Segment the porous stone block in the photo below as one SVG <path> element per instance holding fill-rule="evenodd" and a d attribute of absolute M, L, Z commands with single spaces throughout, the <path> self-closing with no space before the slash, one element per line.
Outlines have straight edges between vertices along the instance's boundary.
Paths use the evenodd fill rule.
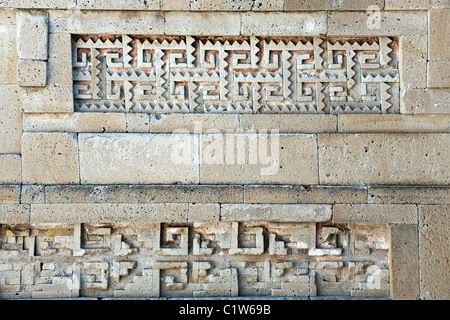
<path fill-rule="evenodd" d="M 18 94 L 17 86 L 13 85 L 0 85 L 0 142 L 0 154 L 8 154 L 12 153 L 16 154 L 20 154 L 20 142 L 22 131 L 22 124 L 21 107 Z"/>
<path fill-rule="evenodd" d="M 0 84 L 12 84 L 17 82 L 17 61 L 18 59 L 17 48 L 16 25 L 9 23 L 8 15 L 7 15 L 0 11 L 1 18 L 0 23 L 0 36 L 2 40 L 0 42 Z"/>
<path fill-rule="evenodd" d="M 268 133 L 272 130 L 277 130 L 281 133 L 305 133 L 328 132 L 336 132 L 337 124 L 337 117 L 334 115 L 320 115 L 316 114 L 312 115 L 308 114 L 242 114 L 240 117 L 240 121 L 241 131 L 245 132 L 250 131 L 256 131 L 267 130 Z"/>
<path fill-rule="evenodd" d="M 167 12 L 165 15 L 165 34 L 170 35 L 220 35 L 224 36 L 229 35 L 233 35 L 237 36 L 240 35 L 241 17 L 240 13 L 226 13 L 222 12 L 218 13 L 214 13 L 192 12 L 188 14 L 184 12 Z"/>
<path fill-rule="evenodd" d="M 367 199 L 367 189 L 364 187 L 348 187 L 318 186 L 306 186 L 308 187 L 300 186 L 299 191 L 297 203 L 321 203 L 325 204 L 346 203 L 365 203 Z"/>
<path fill-rule="evenodd" d="M 4 6 L 5 7 L 19 8 L 42 9 L 59 9 L 72 8 L 76 7 L 76 0 L 23 0 L 19 1 L 15 0 L 4 0 L 0 3 L 0 7 Z"/>
<path fill-rule="evenodd" d="M 441 187 L 437 186 L 424 187 L 420 186 L 413 187 L 407 186 L 384 187 L 370 186 L 368 189 L 368 203 L 378 203 L 419 204 L 450 204 L 450 188 L 445 186 Z"/>
<path fill-rule="evenodd" d="M 295 222 L 322 222 L 331 220 L 332 213 L 331 209 L 331 205 L 305 204 L 273 204 L 269 205 L 261 204 L 223 204 L 221 207 L 221 221 L 262 221 Z"/>
<path fill-rule="evenodd" d="M 446 300 L 450 299 L 450 293 L 447 286 L 450 282 L 450 264 L 448 263 L 450 255 L 450 242 L 448 234 L 450 227 L 450 205 L 435 205 L 425 206 L 419 205 L 419 260 L 420 282 L 420 298 L 423 300 L 431 300 L 441 299 Z"/>
<path fill-rule="evenodd" d="M 248 0 L 190 0 L 190 9 L 193 11 L 250 11 L 254 5 L 254 1 Z"/>
<path fill-rule="evenodd" d="M 150 117 L 150 132 L 161 133 L 194 133 L 198 134 L 203 133 L 213 133 L 230 131 L 234 132 L 239 130 L 239 115 L 235 114 L 178 114 L 152 114 Z"/>
<path fill-rule="evenodd" d="M 297 203 L 298 194 L 299 190 L 299 186 L 276 186 L 272 185 L 268 186 L 264 185 L 244 185 L 244 203 L 265 203 L 282 204 Z"/>
<path fill-rule="evenodd" d="M 428 30 L 427 19 L 427 11 L 387 11 L 355 12 L 351 14 L 334 11 L 330 13 L 328 20 L 328 36 L 378 36 L 383 35 L 387 36 L 410 35 L 426 35 Z"/>
<path fill-rule="evenodd" d="M 390 275 L 391 299 L 396 300 L 419 300 L 419 267 L 418 254 L 419 248 L 417 224 L 394 224 L 390 226 Z"/>
<path fill-rule="evenodd" d="M 152 222 L 186 222 L 188 217 L 188 204 L 161 203 L 153 204 L 35 204 L 31 205 L 31 210 L 30 223 L 62 223 L 66 224 L 83 223 L 108 223 L 135 222 L 139 223 Z"/>
<path fill-rule="evenodd" d="M 426 10 L 430 8 L 432 4 L 430 0 L 383 0 L 385 1 L 385 5 L 384 9 L 387 10 Z"/>
<path fill-rule="evenodd" d="M 6 184 L 21 183 L 21 156 L 16 154 L 6 154 L 4 155 L 0 154 L 0 184 L 2 183 Z"/>
<path fill-rule="evenodd" d="M 136 133 L 148 133 L 150 130 L 150 116 L 149 114 L 127 113 L 125 116 L 126 125 L 125 132 Z"/>
<path fill-rule="evenodd" d="M 126 128 L 126 115 L 122 113 L 67 113 L 63 114 L 51 113 L 37 113 L 33 114 L 25 114 L 23 120 L 23 130 L 26 132 L 124 132 Z"/>
<path fill-rule="evenodd" d="M 446 114 L 450 113 L 450 109 L 448 101 L 450 101 L 450 91 L 446 89 L 412 89 L 408 90 L 405 90 L 402 96 L 402 113 L 427 114 Z"/>
<path fill-rule="evenodd" d="M 119 10 L 111 11 L 102 11 L 94 10 L 90 11 L 70 10 L 53 10 L 49 12 L 49 32 L 53 33 L 60 32 L 65 32 L 75 34 L 131 34 L 135 35 L 140 34 L 164 34 L 164 15 L 159 12 L 151 11 L 123 11 Z"/>
<path fill-rule="evenodd" d="M 0 185 L 0 204 L 18 204 L 20 201 L 20 186 L 18 185 Z"/>
<path fill-rule="evenodd" d="M 198 153 L 198 139 L 197 135 L 179 134 L 139 134 L 135 133 L 119 134 L 83 134 L 79 134 L 80 163 L 81 183 L 86 184 L 110 184 L 119 183 L 123 184 L 178 183 L 198 183 L 199 176 Z"/>
<path fill-rule="evenodd" d="M 339 126 L 338 131 L 343 132 L 450 132 L 450 115 L 403 115 L 399 114 L 381 115 L 344 114 L 341 115 L 338 115 L 338 122 Z"/>
<path fill-rule="evenodd" d="M 72 113 L 74 110 L 73 93 L 72 86 L 61 86 L 57 87 L 53 86 L 47 86 L 44 88 L 22 87 L 18 89 L 19 100 L 23 111 L 33 113 Z"/>
<path fill-rule="evenodd" d="M 343 1 L 327 0 L 285 0 L 285 10 L 292 11 L 309 11 L 328 10 L 359 11 L 365 11 L 370 6 L 378 6 L 381 10 L 384 6 L 385 0 L 347 0 Z"/>
<path fill-rule="evenodd" d="M 417 224 L 417 209 L 415 205 L 387 204 L 335 204 L 333 207 L 333 222 L 340 223 L 357 223 L 380 224 L 390 224 L 394 223 L 407 224 Z"/>
<path fill-rule="evenodd" d="M 319 154 L 320 184 L 347 185 L 395 184 L 448 184 L 450 180 L 449 166 L 450 148 L 449 134 L 381 134 L 318 134 Z"/>
<path fill-rule="evenodd" d="M 17 34 L 18 56 L 21 59 L 47 60 L 48 54 L 48 19 L 46 13 L 42 13 L 22 11 L 17 11 Z"/>
<path fill-rule="evenodd" d="M 72 56 L 71 35 L 67 33 L 49 33 L 48 59 L 47 66 L 48 71 L 47 76 L 47 85 L 52 86 L 72 86 Z"/>
<path fill-rule="evenodd" d="M 262 13 L 256 12 L 248 12 L 242 14 L 242 18 L 241 35 L 247 35 L 270 36 L 301 36 L 322 35 L 327 33 L 327 16 L 326 12 L 297 13 L 275 12 Z"/>
<path fill-rule="evenodd" d="M 188 221 L 195 222 L 218 222 L 220 218 L 220 205 L 211 203 L 212 204 L 200 204 L 192 203 L 194 204 L 189 204 L 189 208 Z"/>
<path fill-rule="evenodd" d="M 406 35 L 401 38 L 401 52 L 402 56 L 401 63 L 401 74 L 402 88 L 406 89 L 413 88 L 426 88 L 427 84 L 426 81 L 428 49 L 427 51 L 428 35 Z"/>
<path fill-rule="evenodd" d="M 266 134 L 253 133 L 255 134 L 204 134 L 200 136 L 200 182 L 207 184 L 253 184 L 257 183 L 266 184 L 270 183 L 283 184 L 317 184 L 318 172 L 316 146 L 316 140 L 314 135 L 301 134 L 295 135 L 270 133 Z"/>
<path fill-rule="evenodd" d="M 445 61 L 428 61 L 428 75 L 427 79 L 428 87 L 433 88 L 450 88 L 450 77 L 447 76 L 450 74 L 450 60 Z"/>
<path fill-rule="evenodd" d="M 43 185 L 22 185 L 20 195 L 20 202 L 23 204 L 38 204 L 38 203 L 42 204 L 46 202 L 45 199 L 45 186 Z"/>
<path fill-rule="evenodd" d="M 22 137 L 22 170 L 23 182 L 26 184 L 68 184 L 79 183 L 79 173 L 77 135 L 69 133 L 24 133 Z"/>
<path fill-rule="evenodd" d="M 433 9 L 429 11 L 429 60 L 450 60 L 450 40 L 448 36 L 448 32 L 445 31 L 450 23 L 450 9 Z"/>
<path fill-rule="evenodd" d="M 160 6 L 158 0 L 77 0 L 77 7 L 81 9 L 92 10 L 159 10 Z"/>
<path fill-rule="evenodd" d="M 17 73 L 18 86 L 37 87 L 43 87 L 46 85 L 47 71 L 47 62 L 38 60 L 19 60 L 17 68 L 18 68 Z"/>
<path fill-rule="evenodd" d="M 30 205 L 12 204 L 0 204 L 0 224 L 25 224 L 29 223 L 30 215 Z"/>
<path fill-rule="evenodd" d="M 189 11 L 190 9 L 190 0 L 161 0 L 159 1 L 161 10 L 174 11 Z"/>
<path fill-rule="evenodd" d="M 241 203 L 243 200 L 243 186 L 237 186 L 192 185 L 99 185 L 61 185 L 57 186 L 46 186 L 45 191 L 45 195 L 47 203 L 148 203 L 152 202 L 159 203 L 163 202 L 176 203 Z"/>

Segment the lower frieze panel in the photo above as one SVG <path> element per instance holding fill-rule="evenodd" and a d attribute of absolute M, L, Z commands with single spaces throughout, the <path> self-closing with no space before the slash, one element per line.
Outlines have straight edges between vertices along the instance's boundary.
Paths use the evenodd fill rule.
<path fill-rule="evenodd" d="M 388 225 L 363 225 L 320 223 L 235 222 L 191 223 L 99 224 L 53 225 L 0 225 L 0 298 L 150 297 L 307 297 L 318 296 L 389 297 L 389 254 L 390 238 Z"/>

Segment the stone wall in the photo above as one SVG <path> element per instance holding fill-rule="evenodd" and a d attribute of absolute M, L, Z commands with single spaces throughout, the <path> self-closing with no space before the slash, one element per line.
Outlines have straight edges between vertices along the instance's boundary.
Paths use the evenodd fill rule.
<path fill-rule="evenodd" d="M 450 17 L 449 1 L 430 0 L 410 1 L 373 0 L 355 1 L 243 0 L 239 1 L 191 0 L 67 0 L 0 1 L 0 298 L 292 296 L 302 297 L 333 296 L 403 299 L 449 299 L 450 271 L 449 213 L 450 151 L 450 42 L 446 31 Z"/>

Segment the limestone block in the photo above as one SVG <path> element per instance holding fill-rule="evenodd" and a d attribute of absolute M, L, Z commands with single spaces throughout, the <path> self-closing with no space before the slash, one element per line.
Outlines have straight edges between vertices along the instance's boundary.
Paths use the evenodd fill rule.
<path fill-rule="evenodd" d="M 92 10 L 159 10 L 159 1 L 157 0 L 104 0 L 77 0 L 77 7 L 81 9 Z"/>
<path fill-rule="evenodd" d="M 48 86 L 44 88 L 37 88 L 27 87 L 19 88 L 18 93 L 21 106 L 24 112 L 28 112 L 43 113 L 47 112 L 52 113 L 72 113 L 74 109 L 72 85 L 68 86 L 59 86 L 61 87 Z"/>
<path fill-rule="evenodd" d="M 148 133 L 150 130 L 150 116 L 149 114 L 127 113 L 125 115 L 126 127 L 125 132 L 138 133 Z"/>
<path fill-rule="evenodd" d="M 22 137 L 22 158 L 23 182 L 26 184 L 66 184 L 79 183 L 79 175 L 77 138 L 75 134 L 65 133 L 24 133 Z"/>
<path fill-rule="evenodd" d="M 43 87 L 46 85 L 47 71 L 47 62 L 38 60 L 19 60 L 17 67 L 18 68 L 17 73 L 17 81 L 19 86 L 36 87 Z"/>
<path fill-rule="evenodd" d="M 388 187 L 381 187 L 371 186 L 368 190 L 368 203 L 392 203 L 405 204 L 409 203 L 414 204 L 450 204 L 450 187 L 423 187 L 419 186 L 415 187 L 404 186 Z"/>
<path fill-rule="evenodd" d="M 366 10 L 370 6 L 377 6 L 381 9 L 383 8 L 385 0 L 347 0 L 343 1 L 323 0 L 285 0 L 285 10 L 290 11 L 307 11 L 330 10 L 361 11 Z"/>
<path fill-rule="evenodd" d="M 184 12 L 167 12 L 165 15 L 165 34 L 170 35 L 220 35 L 224 36 L 229 35 L 233 35 L 237 36 L 240 35 L 241 15 L 238 13 L 208 13 L 192 12 L 188 14 Z"/>
<path fill-rule="evenodd" d="M 0 24 L 3 25 L 15 25 L 16 23 L 16 13 L 15 9 L 11 8 L 3 8 L 1 9 L 0 10 Z M 2 7 L 1 4 L 0 7 Z"/>
<path fill-rule="evenodd" d="M 202 204 L 190 203 L 189 206 L 189 210 L 188 221 L 199 222 L 218 222 L 220 217 L 220 204 Z"/>
<path fill-rule="evenodd" d="M 0 154 L 0 183 L 8 184 L 21 183 L 21 156 L 14 154 L 6 154 L 4 155 Z"/>
<path fill-rule="evenodd" d="M 24 224 L 29 223 L 30 215 L 30 205 L 8 204 L 0 204 L 0 224 Z"/>
<path fill-rule="evenodd" d="M 218 0 L 190 0 L 190 10 L 195 11 L 283 11 L 284 5 L 284 0 L 273 0 L 269 1 L 263 0 L 226 0 L 222 1 Z"/>
<path fill-rule="evenodd" d="M 337 123 L 337 119 L 336 115 L 302 114 L 243 114 L 240 117 L 241 131 L 257 131 L 266 130 L 270 133 L 270 130 L 277 130 L 281 133 L 305 133 L 328 132 L 336 132 Z"/>
<path fill-rule="evenodd" d="M 368 14 L 366 11 L 349 14 L 342 12 L 334 11 L 330 13 L 328 20 L 328 36 L 378 36 L 383 35 L 387 36 L 410 35 L 427 35 L 427 15 L 426 11 L 394 11 L 372 12 Z"/>
<path fill-rule="evenodd" d="M 198 139 L 197 135 L 177 134 L 172 135 L 166 134 L 142 134 L 129 133 L 125 134 L 79 134 L 81 180 L 83 184 L 146 183 L 198 183 L 199 176 L 198 155 Z"/>
<path fill-rule="evenodd" d="M 50 86 L 72 86 L 72 66 L 71 39 L 71 35 L 67 33 L 50 33 L 49 36 L 48 59 L 47 67 L 48 71 L 47 76 L 47 84 Z"/>
<path fill-rule="evenodd" d="M 160 0 L 160 8 L 161 10 L 174 11 L 178 10 L 181 11 L 189 11 L 190 9 L 190 0 Z"/>
<path fill-rule="evenodd" d="M 200 138 L 201 144 L 200 182 L 207 184 L 237 184 L 244 183 L 249 184 L 260 183 L 265 184 L 269 183 L 286 184 L 317 184 L 317 160 L 315 135 L 301 134 L 297 135 L 281 134 L 269 134 L 203 134 Z"/>
<path fill-rule="evenodd" d="M 41 204 L 45 203 L 45 186 L 41 185 L 22 185 L 21 191 L 20 194 L 20 202 L 23 204 L 34 204 L 41 203 Z"/>
<path fill-rule="evenodd" d="M 450 60 L 450 40 L 448 36 L 448 32 L 446 29 L 450 23 L 450 9 L 433 9 L 429 11 L 429 60 Z"/>
<path fill-rule="evenodd" d="M 242 20 L 241 35 L 247 35 L 270 36 L 302 36 L 321 35 L 327 33 L 327 17 L 326 12 L 296 13 L 273 12 L 267 13 L 249 12 L 242 14 Z"/>
<path fill-rule="evenodd" d="M 221 221 L 267 221 L 290 222 L 321 222 L 331 220 L 331 205 L 303 204 L 273 204 L 269 205 L 259 204 L 223 204 L 221 207 Z"/>
<path fill-rule="evenodd" d="M 408 89 L 409 88 L 426 88 L 427 57 L 427 43 L 428 39 L 427 35 L 406 35 L 401 38 L 401 52 L 402 56 L 401 63 L 401 69 L 402 88 Z"/>
<path fill-rule="evenodd" d="M 450 77 L 448 76 L 450 73 L 450 60 L 445 61 L 428 61 L 428 75 L 427 80 L 428 87 L 433 88 L 450 88 Z"/>
<path fill-rule="evenodd" d="M 390 273 L 391 298 L 395 300 L 419 300 L 419 265 L 418 256 L 419 246 L 417 225 L 409 224 L 397 224 L 391 225 L 390 256 Z"/>
<path fill-rule="evenodd" d="M 235 114 L 176 114 L 154 114 L 150 115 L 150 132 L 164 133 L 172 133 L 176 132 L 183 133 L 194 133 L 198 134 L 206 132 L 213 133 L 231 131 L 237 131 L 239 128 L 239 115 Z"/>
<path fill-rule="evenodd" d="M 135 222 L 139 223 L 152 222 L 186 222 L 188 217 L 188 204 L 159 203 L 157 204 L 35 204 L 31 205 L 31 212 L 30 223 L 63 223 L 67 224 L 84 223 L 108 223 Z"/>
<path fill-rule="evenodd" d="M 24 11 L 17 11 L 17 37 L 18 55 L 20 59 L 43 60 L 47 60 L 48 54 L 48 21 L 47 14 L 37 13 L 32 13 Z"/>
<path fill-rule="evenodd" d="M 126 115 L 122 113 L 73 113 L 69 114 L 39 113 L 34 114 L 25 114 L 23 118 L 23 130 L 26 132 L 124 132 L 126 127 Z"/>
<path fill-rule="evenodd" d="M 387 10 L 420 10 L 418 9 L 426 10 L 430 8 L 431 6 L 431 1 L 429 0 L 385 0 L 385 5 L 384 9 Z"/>
<path fill-rule="evenodd" d="M 333 207 L 333 222 L 340 223 L 358 223 L 381 224 L 395 223 L 408 224 L 417 224 L 417 209 L 415 205 L 387 204 L 335 204 Z"/>
<path fill-rule="evenodd" d="M 398 114 L 382 115 L 343 114 L 338 116 L 339 130 L 341 132 L 450 132 L 450 115 L 402 115 Z"/>
<path fill-rule="evenodd" d="M 450 227 L 450 206 L 446 205 L 426 206 L 419 205 L 419 245 L 420 243 L 419 252 L 420 288 L 421 288 L 420 295 L 421 300 L 440 299 L 446 300 L 450 299 L 450 293 L 447 286 L 450 282 L 450 266 L 448 262 L 450 255 L 449 249 L 450 245 L 448 234 Z"/>
<path fill-rule="evenodd" d="M 20 186 L 16 185 L 0 185 L 0 204 L 18 204 L 20 201 Z"/>
<path fill-rule="evenodd" d="M 450 91 L 446 89 L 412 89 L 403 91 L 402 102 L 402 113 L 414 113 L 421 114 L 425 113 L 434 114 L 446 114 L 450 113 L 450 107 L 449 103 L 450 99 Z"/>
<path fill-rule="evenodd" d="M 0 142 L 0 154 L 6 154 L 13 153 L 20 154 L 20 143 L 22 128 L 21 107 L 19 101 L 17 86 L 9 85 L 0 85 Z"/>
<path fill-rule="evenodd" d="M 325 204 L 346 203 L 362 203 L 366 202 L 367 196 L 367 189 L 364 187 L 343 187 L 321 186 L 310 186 L 306 187 L 302 186 L 299 189 L 298 199 L 297 202 L 300 203 L 321 203 Z"/>
<path fill-rule="evenodd" d="M 265 203 L 282 204 L 297 203 L 298 194 L 299 190 L 299 186 L 277 186 L 255 185 L 254 186 L 248 185 L 244 185 L 244 203 Z"/>
<path fill-rule="evenodd" d="M 15 0 L 4 0 L 0 3 L 0 7 L 24 8 L 41 9 L 56 9 L 75 8 L 77 0 L 23 0 L 19 1 Z"/>
<path fill-rule="evenodd" d="M 385 134 L 381 135 L 373 134 L 318 134 L 319 154 L 320 184 L 349 185 L 392 184 L 448 184 L 450 180 L 449 160 L 450 154 L 450 140 L 448 134 Z"/>
<path fill-rule="evenodd" d="M 140 34 L 164 34 L 164 17 L 161 13 L 150 11 L 90 11 L 70 10 L 53 10 L 49 12 L 49 32 L 53 33 L 60 32 L 65 32 L 75 34 L 131 34 L 135 35 Z"/>
<path fill-rule="evenodd" d="M 17 82 L 17 48 L 16 25 L 14 24 L 8 24 L 7 16 L 3 20 L 3 14 L 0 21 L 0 84 L 11 84 Z"/>
<path fill-rule="evenodd" d="M 58 186 L 46 186 L 45 195 L 47 203 L 148 203 L 152 202 L 159 203 L 163 202 L 176 203 L 241 203 L 243 198 L 243 187 L 239 186 L 214 186 L 210 185 L 206 186 L 192 185 L 110 185 L 102 186 L 82 185 L 78 186 L 72 185 Z"/>

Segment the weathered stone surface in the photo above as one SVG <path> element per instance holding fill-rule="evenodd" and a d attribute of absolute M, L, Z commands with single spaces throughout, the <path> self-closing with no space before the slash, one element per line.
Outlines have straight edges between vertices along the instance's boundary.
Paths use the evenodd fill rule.
<path fill-rule="evenodd" d="M 220 204 L 199 204 L 193 203 L 195 204 L 189 204 L 189 208 L 188 221 L 197 222 L 218 222 L 220 219 Z"/>
<path fill-rule="evenodd" d="M 297 203 L 297 200 L 300 186 L 271 186 L 261 185 L 244 185 L 244 203 L 257 203 L 288 204 L 292 203 L 293 204 Z"/>
<path fill-rule="evenodd" d="M 0 3 L 0 7 L 24 8 L 39 9 L 56 9 L 75 8 L 77 0 L 23 0 L 19 1 L 13 0 L 4 0 Z"/>
<path fill-rule="evenodd" d="M 43 185 L 22 185 L 20 195 L 20 202 L 23 204 L 43 204 L 46 202 L 45 195 L 45 186 Z"/>
<path fill-rule="evenodd" d="M 189 14 L 187 19 L 186 17 L 186 13 L 182 12 L 167 12 L 165 15 L 165 34 L 170 35 L 233 35 L 237 36 L 240 35 L 241 19 L 241 15 L 238 13 L 203 13 L 198 12 Z"/>
<path fill-rule="evenodd" d="M 0 224 L 25 224 L 29 222 L 30 216 L 30 205 L 6 204 L 0 204 Z"/>
<path fill-rule="evenodd" d="M 328 20 L 328 36 L 369 36 L 390 35 L 394 36 L 399 35 L 426 35 L 428 27 L 427 24 L 427 11 L 386 11 L 382 12 L 378 11 L 365 12 L 357 12 L 350 14 L 343 12 L 334 12 L 330 13 Z"/>
<path fill-rule="evenodd" d="M 417 209 L 415 205 L 385 204 L 335 204 L 333 207 L 333 222 L 340 223 L 359 223 L 382 224 L 390 224 L 394 223 L 405 224 L 417 224 Z"/>
<path fill-rule="evenodd" d="M 250 184 L 259 183 L 264 184 L 268 183 L 287 184 L 317 184 L 317 169 L 316 141 L 314 135 L 303 135 L 273 134 L 269 132 L 268 134 L 204 134 L 200 136 L 201 153 L 200 174 L 200 183 L 209 184 L 236 184 L 243 183 Z"/>
<path fill-rule="evenodd" d="M 343 187 L 321 186 L 313 186 L 303 187 L 303 186 L 299 188 L 298 203 L 321 203 L 325 204 L 346 203 L 362 203 L 366 202 L 367 196 L 367 189 L 364 187 Z"/>
<path fill-rule="evenodd" d="M 190 0 L 161 0 L 159 1 L 161 10 L 174 11 L 188 11 L 190 8 Z"/>
<path fill-rule="evenodd" d="M 27 132 L 124 132 L 126 128 L 126 115 L 119 113 L 72 113 L 70 114 L 40 113 L 34 114 L 25 114 L 23 121 L 23 130 Z"/>
<path fill-rule="evenodd" d="M 216 0 L 190 0 L 190 10 L 195 11 L 283 11 L 284 5 L 284 0 L 273 0 L 269 1 L 261 0 L 226 0 L 222 1 Z"/>
<path fill-rule="evenodd" d="M 18 59 L 17 48 L 16 25 L 10 22 L 10 16 L 15 16 L 15 14 L 6 15 L 6 12 L 0 12 L 0 34 L 2 38 L 2 41 L 0 41 L 0 84 L 12 84 L 17 82 L 17 61 Z"/>
<path fill-rule="evenodd" d="M 0 183 L 6 183 L 12 184 L 21 182 L 21 156 L 16 154 L 3 154 L 5 155 L 0 154 Z"/>
<path fill-rule="evenodd" d="M 402 88 L 406 89 L 413 88 L 426 88 L 427 86 L 426 80 L 428 49 L 427 47 L 428 35 L 406 35 L 401 38 L 401 50 L 402 54 L 401 65 L 401 70 Z"/>
<path fill-rule="evenodd" d="M 430 0 L 385 0 L 385 5 L 384 9 L 387 10 L 415 10 L 422 9 L 426 10 L 430 8 L 432 5 Z"/>
<path fill-rule="evenodd" d="M 72 63 L 71 40 L 70 34 L 64 33 L 50 33 L 48 39 L 49 43 L 48 50 L 48 58 L 47 67 L 48 71 L 47 76 L 47 82 L 48 86 L 72 86 L 72 72 L 71 67 Z"/>
<path fill-rule="evenodd" d="M 274 204 L 270 205 L 258 204 L 223 204 L 221 207 L 221 221 L 267 221 L 290 222 L 321 222 L 331 220 L 331 205 L 301 204 Z"/>
<path fill-rule="evenodd" d="M 428 61 L 428 70 L 427 83 L 429 88 L 450 88 L 450 80 L 448 76 L 450 72 L 450 59 L 445 61 Z"/>
<path fill-rule="evenodd" d="M 128 113 L 125 115 L 126 127 L 125 132 L 136 133 L 148 133 L 150 130 L 150 115 L 146 114 L 140 114 Z"/>
<path fill-rule="evenodd" d="M 17 86 L 9 85 L 0 85 L 0 142 L 0 154 L 7 154 L 11 153 L 20 154 L 20 142 L 22 131 L 22 124 L 21 107 L 19 100 L 17 89 Z"/>
<path fill-rule="evenodd" d="M 18 11 L 17 16 L 17 35 L 18 55 L 20 59 L 24 59 L 47 60 L 48 54 L 48 19 L 46 13 L 31 13 L 24 11 Z"/>
<path fill-rule="evenodd" d="M 0 204 L 18 204 L 20 201 L 20 186 L 18 185 L 0 185 Z"/>
<path fill-rule="evenodd" d="M 44 113 L 72 113 L 74 109 L 73 102 L 73 95 L 72 86 L 62 86 L 58 87 L 50 86 L 43 88 L 32 88 L 34 87 L 27 88 L 23 87 L 18 90 L 19 99 L 23 112 Z"/>
<path fill-rule="evenodd" d="M 418 230 L 416 224 L 395 224 L 390 226 L 391 235 L 390 244 L 390 273 L 391 298 L 395 300 L 419 300 L 419 271 L 418 250 L 419 246 L 418 237 Z"/>
<path fill-rule="evenodd" d="M 203 133 L 210 133 L 225 132 L 229 131 L 233 132 L 239 130 L 239 114 L 163 114 L 159 115 L 153 114 L 150 117 L 150 132 L 161 133 L 194 133 L 198 134 Z"/>
<path fill-rule="evenodd" d="M 187 185 L 107 185 L 103 186 L 83 185 L 78 186 L 72 185 L 46 186 L 45 191 L 45 196 L 47 203 L 148 203 L 152 202 L 159 203 L 163 202 L 176 203 L 241 203 L 243 200 L 243 187 L 239 186 Z"/>
<path fill-rule="evenodd" d="M 450 9 L 433 9 L 429 11 L 429 60 L 450 60 L 450 41 L 447 32 L 443 31 L 447 28 L 450 23 Z"/>
<path fill-rule="evenodd" d="M 123 184 L 156 183 L 198 183 L 199 176 L 198 155 L 198 139 L 197 135 L 179 134 L 129 134 L 79 134 L 79 149 L 81 181 L 84 184 L 110 184 L 119 183 Z"/>
<path fill-rule="evenodd" d="M 105 10 L 156 10 L 160 9 L 158 0 L 98 0 L 77 0 L 77 6 L 78 8 L 87 10 L 91 9 L 98 10 L 98 9 Z"/>
<path fill-rule="evenodd" d="M 450 187 L 423 187 L 419 186 L 415 187 L 404 186 L 386 187 L 381 187 L 372 186 L 368 188 L 368 203 L 378 203 L 419 204 L 450 204 Z"/>
<path fill-rule="evenodd" d="M 338 116 L 339 132 L 450 132 L 450 115 L 390 115 L 367 115 L 343 114 Z"/>
<path fill-rule="evenodd" d="M 404 113 L 431 114 L 446 114 L 450 113 L 448 101 L 450 101 L 450 91 L 446 89 L 411 89 L 404 91 L 402 99 L 402 108 Z"/>
<path fill-rule="evenodd" d="M 63 223 L 67 224 L 80 223 L 106 223 L 137 222 L 141 223 L 150 222 L 183 222 L 187 221 L 188 215 L 188 204 L 179 204 L 161 203 L 159 204 L 35 204 L 31 205 L 31 212 L 30 223 Z"/>
<path fill-rule="evenodd" d="M 79 183 L 79 174 L 77 138 L 76 135 L 68 133 L 24 133 L 22 137 L 22 175 L 24 184 L 66 184 Z"/>
<path fill-rule="evenodd" d="M 435 299 L 450 299 L 450 293 L 448 289 L 448 284 L 450 281 L 450 266 L 448 262 L 450 255 L 450 243 L 448 233 L 450 226 L 450 205 L 423 206 L 419 205 L 419 252 L 420 290 L 420 298 L 424 300 Z"/>
<path fill-rule="evenodd" d="M 281 133 L 305 133 L 328 132 L 335 132 L 337 125 L 337 117 L 334 115 L 320 115 L 298 114 L 251 114 L 253 115 L 242 114 L 240 117 L 241 130 L 245 132 L 250 131 L 257 131 L 266 130 L 270 133 L 270 130 L 277 130 Z"/>
<path fill-rule="evenodd" d="M 38 60 L 19 60 L 18 64 L 17 77 L 18 86 L 38 87 L 42 87 L 46 86 L 47 66 L 47 62 Z"/>
<path fill-rule="evenodd" d="M 348 184 L 352 185 L 381 184 L 446 184 L 450 181 L 449 166 L 448 162 L 450 142 L 448 134 L 385 134 L 381 135 L 375 134 L 318 134 L 319 154 L 320 178 L 320 184 Z"/>
<path fill-rule="evenodd" d="M 327 33 L 327 16 L 325 12 L 309 13 L 277 13 L 279 12 L 261 13 L 242 13 L 242 18 L 241 35 L 248 35 L 271 36 L 301 36 L 322 35 Z"/>
<path fill-rule="evenodd" d="M 370 6 L 378 6 L 381 10 L 384 6 L 385 0 L 346 0 L 342 1 L 324 0 L 285 0 L 285 10 L 292 11 L 306 11 L 329 10 L 358 11 L 365 11 Z"/>

